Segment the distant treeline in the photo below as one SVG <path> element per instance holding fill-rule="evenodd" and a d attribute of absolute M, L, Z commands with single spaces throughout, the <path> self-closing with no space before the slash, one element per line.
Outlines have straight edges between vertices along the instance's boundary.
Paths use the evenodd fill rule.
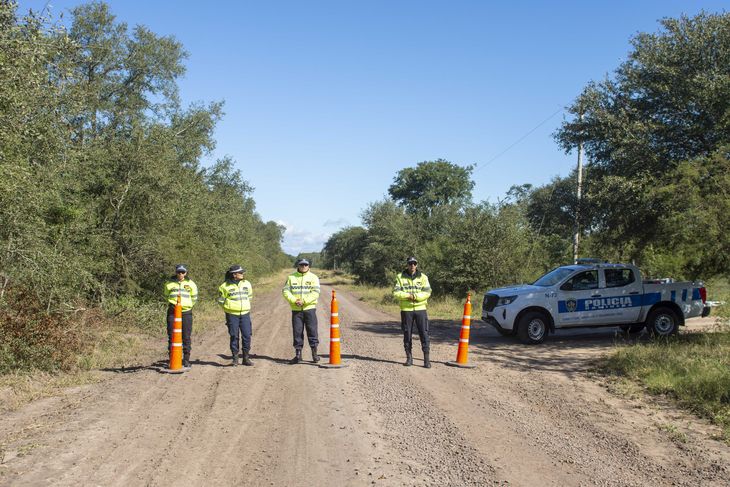
<path fill-rule="evenodd" d="M 274 222 L 264 222 L 256 212 L 251 188 L 231 159 L 222 159 L 205 168 L 200 161 L 214 146 L 213 131 L 222 114 L 222 102 L 183 107 L 179 101 L 177 80 L 184 72 L 187 53 L 175 38 L 159 36 L 142 26 L 131 28 L 116 20 L 105 3 L 91 3 L 73 9 L 68 28 L 36 14 L 20 17 L 16 3 L 0 0 L 0 288 L 1 306 L 9 307 L 8 295 L 23 296 L 23 305 L 53 313 L 116 300 L 123 296 L 159 301 L 162 279 L 174 273 L 173 263 L 187 263 L 192 278 L 198 282 L 203 297 L 211 295 L 232 263 L 240 263 L 255 277 L 291 264 L 279 247 L 284 229 Z"/>
<path fill-rule="evenodd" d="M 577 213 L 581 236 L 580 255 L 638 264 L 647 275 L 705 279 L 730 272 L 730 35 L 730 13 L 701 15 L 662 20 L 659 32 L 637 34 L 632 40 L 633 49 L 611 77 L 588 85 L 567 110 L 575 117 L 563 124 L 554 137 L 563 150 L 574 153 L 581 142 L 587 156 L 582 200 L 576 200 L 576 172 L 540 187 L 513 186 L 502 201 L 474 204 L 471 197 L 473 166 L 461 167 L 444 160 L 428 161 L 398 172 L 388 191 L 390 198 L 371 204 L 363 213 L 363 226 L 344 229 L 330 237 L 323 250 L 324 265 L 352 271 L 363 283 L 390 284 L 393 273 L 403 268 L 406 255 L 415 254 L 438 292 L 451 294 L 532 280 L 547 269 L 572 262 L 572 241 Z M 482 179 L 500 167 L 494 164 L 478 175 Z"/>

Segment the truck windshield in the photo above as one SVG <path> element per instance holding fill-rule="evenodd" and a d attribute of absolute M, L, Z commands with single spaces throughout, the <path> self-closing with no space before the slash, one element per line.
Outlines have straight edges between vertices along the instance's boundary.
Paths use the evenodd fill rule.
<path fill-rule="evenodd" d="M 568 267 L 559 267 L 549 272 L 543 276 L 533 283 L 533 285 L 538 286 L 545 287 L 552 286 L 558 283 L 571 274 L 576 270 Z"/>

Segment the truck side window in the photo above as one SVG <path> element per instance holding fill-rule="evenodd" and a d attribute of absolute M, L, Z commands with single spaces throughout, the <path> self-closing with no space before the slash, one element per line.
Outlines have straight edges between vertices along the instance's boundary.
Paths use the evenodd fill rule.
<path fill-rule="evenodd" d="M 607 288 L 620 287 L 625 286 L 634 282 L 635 282 L 634 274 L 631 269 L 605 269 L 606 286 Z"/>
<path fill-rule="evenodd" d="M 590 271 L 585 271 L 575 275 L 563 284 L 560 289 L 569 291 L 572 290 L 583 290 L 598 289 L 598 273 L 595 269 Z"/>

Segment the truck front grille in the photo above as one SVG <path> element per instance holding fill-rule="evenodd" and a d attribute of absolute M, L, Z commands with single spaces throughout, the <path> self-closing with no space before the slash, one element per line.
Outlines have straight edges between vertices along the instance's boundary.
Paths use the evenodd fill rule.
<path fill-rule="evenodd" d="M 485 294 L 483 304 L 483 310 L 485 310 L 489 312 L 493 311 L 497 304 L 499 298 L 497 295 L 493 294 Z"/>

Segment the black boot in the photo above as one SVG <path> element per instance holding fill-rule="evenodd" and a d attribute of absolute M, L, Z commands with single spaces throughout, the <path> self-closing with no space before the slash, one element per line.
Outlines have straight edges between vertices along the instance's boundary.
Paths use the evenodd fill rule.
<path fill-rule="evenodd" d="M 182 365 L 186 368 L 190 368 L 191 366 L 190 360 L 189 358 L 189 354 L 185 354 L 183 358 Z"/>
<path fill-rule="evenodd" d="M 406 362 L 403 364 L 406 366 L 412 366 L 413 364 L 413 359 L 412 352 L 410 351 L 406 351 Z"/>
<path fill-rule="evenodd" d="M 301 349 L 296 349 L 296 353 L 294 358 L 291 359 L 289 363 L 292 364 L 298 364 L 302 363 L 302 354 Z"/>
<path fill-rule="evenodd" d="M 238 364 L 238 352 L 232 352 L 232 358 L 231 365 L 233 366 L 237 366 Z"/>
<path fill-rule="evenodd" d="M 429 353 L 430 352 L 426 351 L 424 353 L 424 368 L 431 368 Z"/>
<path fill-rule="evenodd" d="M 252 366 L 254 365 L 252 361 L 250 360 L 249 355 L 249 351 L 245 350 L 243 352 L 242 361 L 242 365 L 248 366 Z"/>
<path fill-rule="evenodd" d="M 320 362 L 320 358 L 317 353 L 317 347 L 315 346 L 316 347 L 311 347 L 312 355 L 312 360 L 315 364 L 316 363 Z"/>

